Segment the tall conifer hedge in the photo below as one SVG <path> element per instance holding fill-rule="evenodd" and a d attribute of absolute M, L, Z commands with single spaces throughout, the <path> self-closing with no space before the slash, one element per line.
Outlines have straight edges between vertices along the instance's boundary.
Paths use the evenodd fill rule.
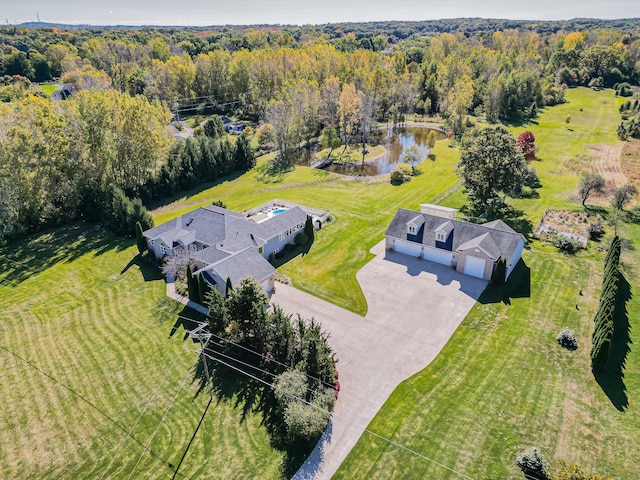
<path fill-rule="evenodd" d="M 616 301 L 618 293 L 619 281 L 619 261 L 621 250 L 621 244 L 619 236 L 615 236 L 608 251 L 605 261 L 602 289 L 599 308 L 594 319 L 594 330 L 592 338 L 591 363 L 593 371 L 601 371 L 606 366 L 609 356 L 609 350 L 614 333 L 614 318 Z"/>

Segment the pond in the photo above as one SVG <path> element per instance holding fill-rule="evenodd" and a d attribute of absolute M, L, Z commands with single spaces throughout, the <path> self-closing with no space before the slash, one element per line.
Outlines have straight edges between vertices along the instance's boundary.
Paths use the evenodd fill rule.
<path fill-rule="evenodd" d="M 446 137 L 442 131 L 436 129 L 415 127 L 403 127 L 402 128 L 390 129 L 384 128 L 372 133 L 370 143 L 374 145 L 382 144 L 387 148 L 387 152 L 375 159 L 367 160 L 364 164 L 360 161 L 344 163 L 334 163 L 323 168 L 328 171 L 347 175 L 372 176 L 387 174 L 394 170 L 399 163 L 403 163 L 406 150 L 413 145 L 417 145 L 420 152 L 420 160 L 416 165 L 421 164 L 430 153 L 428 146 L 428 137 L 431 132 L 435 132 L 437 141 Z M 340 147 L 334 151 L 333 156 L 337 158 L 340 152 Z M 308 165 L 308 157 L 299 163 Z"/>

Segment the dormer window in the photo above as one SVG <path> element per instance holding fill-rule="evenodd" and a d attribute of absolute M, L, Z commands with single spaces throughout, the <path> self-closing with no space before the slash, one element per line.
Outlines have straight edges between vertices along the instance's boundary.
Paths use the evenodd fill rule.
<path fill-rule="evenodd" d="M 437 233 L 436 234 L 436 240 L 442 242 L 446 241 L 445 240 L 445 236 L 444 233 L 439 232 Z"/>
<path fill-rule="evenodd" d="M 408 233 L 411 234 L 415 234 L 416 232 L 416 227 L 412 225 L 409 225 L 408 228 Z"/>

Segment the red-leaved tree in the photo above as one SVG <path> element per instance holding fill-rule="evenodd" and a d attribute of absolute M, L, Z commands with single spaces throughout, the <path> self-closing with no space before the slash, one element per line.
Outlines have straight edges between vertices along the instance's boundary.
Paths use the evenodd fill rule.
<path fill-rule="evenodd" d="M 517 145 L 520 149 L 524 155 L 527 162 L 530 163 L 535 159 L 536 151 L 535 138 L 534 134 L 530 131 L 524 131 L 518 136 L 516 141 Z"/>

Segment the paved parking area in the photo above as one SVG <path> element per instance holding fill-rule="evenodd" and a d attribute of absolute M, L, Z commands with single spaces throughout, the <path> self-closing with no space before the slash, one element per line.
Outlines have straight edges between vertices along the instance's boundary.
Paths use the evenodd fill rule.
<path fill-rule="evenodd" d="M 340 373 L 341 390 L 332 419 L 325 433 L 310 456 L 293 478 L 300 479 L 326 479 L 333 475 L 372 419 L 398 384 L 427 366 L 440 351 L 464 318 L 486 286 L 486 281 L 462 275 L 447 267 L 393 252 L 385 252 L 383 241 L 371 250 L 376 256 L 356 274 L 368 304 L 368 314 L 362 317 L 286 285 L 278 284 L 271 301 L 279 305 L 288 313 L 299 313 L 306 318 L 312 317 L 319 321 L 330 334 L 329 341 L 339 357 L 338 369 Z"/>

